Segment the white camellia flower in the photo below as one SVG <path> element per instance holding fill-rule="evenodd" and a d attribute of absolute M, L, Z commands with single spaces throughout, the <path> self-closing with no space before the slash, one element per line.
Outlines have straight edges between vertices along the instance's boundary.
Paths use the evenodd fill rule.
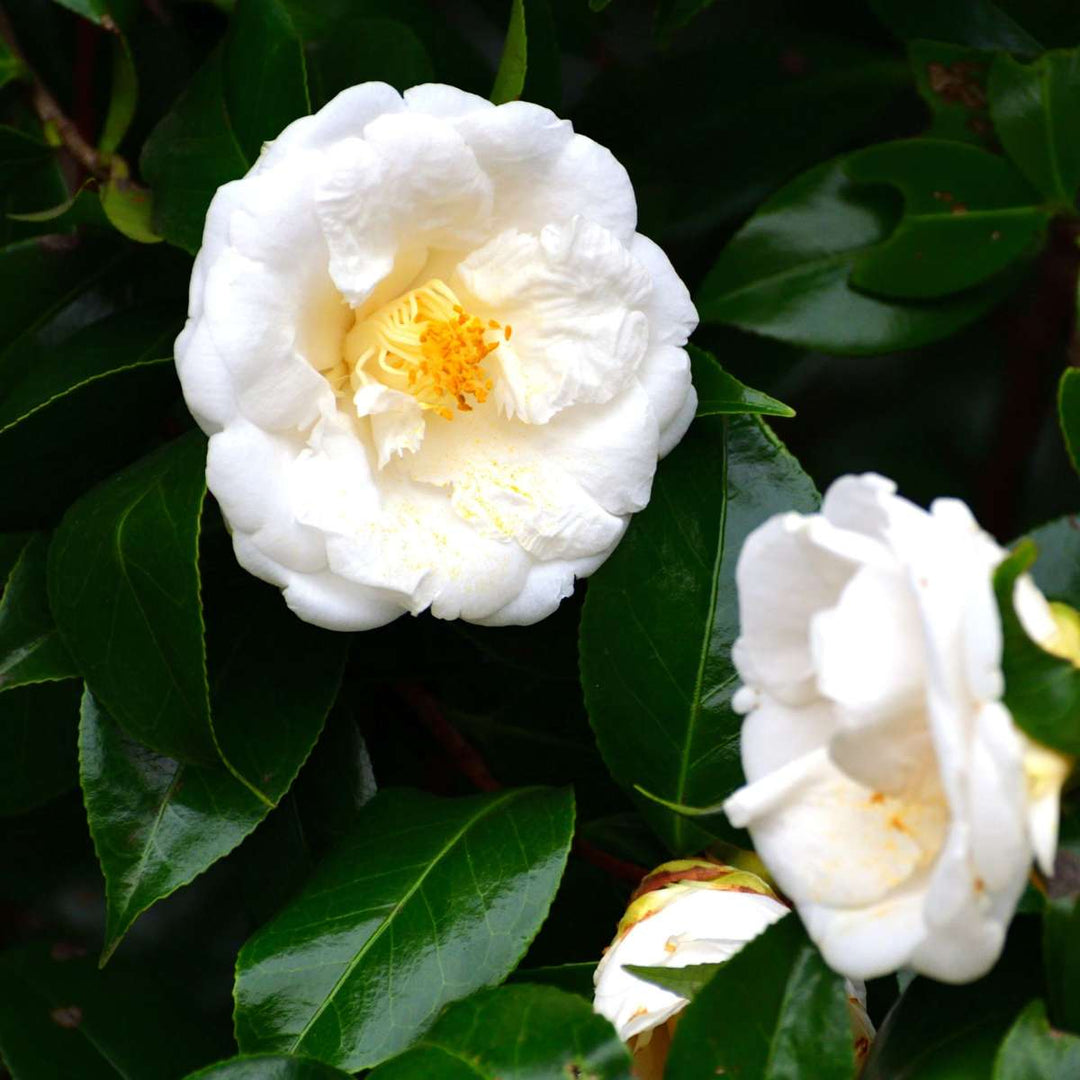
<path fill-rule="evenodd" d="M 616 936 L 594 973 L 594 1010 L 610 1020 L 635 1057 L 635 1076 L 645 1080 L 661 1078 L 675 1024 L 688 999 L 626 971 L 623 965 L 674 968 L 724 962 L 790 911 L 779 900 L 766 883 L 755 874 L 701 858 L 668 862 L 654 869 L 642 882 L 618 927 Z M 853 1043 L 858 1060 L 864 1060 L 874 1033 L 865 1008 L 865 987 L 848 984 Z"/>
<path fill-rule="evenodd" d="M 941 498 L 926 512 L 895 494 L 895 484 L 878 476 L 843 477 L 830 487 L 820 514 L 775 516 L 748 537 L 737 568 L 741 626 L 733 657 L 745 685 L 736 695 L 735 708 L 745 712 L 741 750 L 748 784 L 725 801 L 731 823 L 749 828 L 759 853 L 833 968 L 852 977 L 869 978 L 907 967 L 948 982 L 970 981 L 989 970 L 998 955 L 1034 856 L 1048 873 L 1055 855 L 1059 793 L 1071 762 L 1025 737 L 1002 703 L 1002 629 L 992 585 L 992 573 L 1006 553 L 980 529 L 963 502 Z M 1052 649 L 1057 633 L 1053 611 L 1029 579 L 1020 579 L 1015 598 L 1018 615 L 1031 637 Z"/>
<path fill-rule="evenodd" d="M 267 147 L 247 177 L 221 187 L 211 205 L 191 284 L 189 317 L 175 350 L 187 404 L 210 438 L 207 477 L 231 530 L 238 559 L 252 573 L 281 587 L 291 608 L 308 622 L 343 630 L 378 627 L 406 611 L 491 624 L 528 623 L 544 617 L 613 551 L 633 513 L 647 504 L 656 463 L 683 435 L 697 406 L 684 345 L 698 318 L 685 288 L 659 247 L 635 232 L 636 203 L 628 175 L 611 154 L 544 108 L 518 101 L 499 106 L 442 84 L 418 86 L 401 95 L 386 84 L 368 83 L 346 90 L 316 114 L 294 122 Z"/>

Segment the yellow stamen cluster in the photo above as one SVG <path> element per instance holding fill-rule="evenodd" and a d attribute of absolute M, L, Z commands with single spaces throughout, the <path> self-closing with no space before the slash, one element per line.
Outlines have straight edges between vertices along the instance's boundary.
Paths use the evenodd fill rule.
<path fill-rule="evenodd" d="M 435 278 L 400 297 L 365 319 L 363 326 L 369 345 L 356 359 L 355 368 L 379 379 L 386 385 L 412 394 L 421 406 L 450 421 L 454 410 L 471 412 L 470 399 L 483 404 L 494 384 L 482 364 L 501 342 L 485 340 L 489 332 L 502 330 L 502 340 L 509 340 L 513 329 L 492 319 L 485 322 L 465 310 L 449 286 Z"/>

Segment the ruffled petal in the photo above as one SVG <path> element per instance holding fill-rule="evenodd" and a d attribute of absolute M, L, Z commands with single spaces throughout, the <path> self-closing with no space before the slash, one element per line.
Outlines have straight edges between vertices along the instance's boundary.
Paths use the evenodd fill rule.
<path fill-rule="evenodd" d="M 629 248 L 631 255 L 648 271 L 653 287 L 645 308 L 650 327 L 650 346 L 654 348 L 665 346 L 683 347 L 699 323 L 698 315 L 688 290 L 673 268 L 669 259 L 659 246 L 643 235 L 635 233 Z"/>

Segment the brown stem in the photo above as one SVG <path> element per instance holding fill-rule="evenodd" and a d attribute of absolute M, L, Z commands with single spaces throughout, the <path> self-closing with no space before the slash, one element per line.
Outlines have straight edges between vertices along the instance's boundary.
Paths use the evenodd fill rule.
<path fill-rule="evenodd" d="M 503 786 L 491 773 L 481 755 L 447 719 L 435 698 L 421 686 L 410 683 L 397 685 L 396 692 L 412 709 L 419 720 L 447 754 L 452 765 L 479 790 L 489 792 L 501 790 Z M 614 877 L 636 884 L 648 873 L 645 867 L 617 858 L 582 838 L 575 838 L 572 849 L 574 854 Z"/>
<path fill-rule="evenodd" d="M 73 120 L 67 115 L 27 61 L 20 48 L 5 12 L 0 7 L 0 35 L 14 55 L 20 59 L 31 78 L 30 96 L 33 107 L 44 125 L 53 127 L 67 152 L 89 173 L 101 180 L 108 179 L 109 171 L 108 166 L 92 145 L 82 136 Z"/>

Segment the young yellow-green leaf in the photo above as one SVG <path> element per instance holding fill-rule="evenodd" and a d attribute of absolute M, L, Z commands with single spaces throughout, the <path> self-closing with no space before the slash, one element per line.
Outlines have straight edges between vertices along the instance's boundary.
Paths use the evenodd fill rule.
<path fill-rule="evenodd" d="M 738 608 L 734 577 L 736 561 L 747 535 L 775 512 L 816 510 L 819 495 L 796 461 L 757 417 L 715 417 L 697 419 L 682 442 L 658 470 L 649 507 L 636 515 L 622 543 L 605 565 L 590 579 L 580 631 L 580 661 L 587 708 L 602 753 L 613 775 L 628 788 L 638 784 L 672 802 L 706 805 L 719 801 L 743 782 L 738 746 L 741 721 L 729 704 L 738 680 L 729 652 L 738 632 Z M 663 807 L 646 802 L 641 809 L 675 854 L 687 854 L 704 846 L 705 835 L 697 825 Z"/>
<path fill-rule="evenodd" d="M 83 696 L 79 732 L 80 777 L 89 826 L 106 885 L 106 923 L 102 962 L 106 962 L 136 918 L 149 907 L 187 883 L 237 846 L 265 818 L 269 807 L 223 767 L 187 765 L 148 749 L 127 736 L 87 690 Z"/>
<path fill-rule="evenodd" d="M 929 138 L 954 140 L 988 148 L 994 144 L 994 132 L 988 106 L 987 80 L 994 54 L 987 51 L 944 42 L 918 39 L 908 43 L 907 52 L 918 92 L 931 110 L 931 123 L 924 135 Z"/>
<path fill-rule="evenodd" d="M 1023 1010 L 1001 1044 L 994 1063 L 993 1080 L 1073 1080 L 1080 1075 L 1080 1036 L 1060 1031 L 1052 1031 L 1048 1022 L 1044 1002 L 1035 999 Z"/>
<path fill-rule="evenodd" d="M 106 158 L 115 153 L 127 132 L 135 116 L 138 94 L 138 83 L 134 58 L 126 37 L 118 31 L 113 40 L 112 82 L 109 105 L 98 142 L 98 149 Z"/>
<path fill-rule="evenodd" d="M 128 179 L 126 167 L 116 158 L 113 164 L 113 174 L 102 188 L 100 201 L 103 210 L 110 223 L 126 237 L 139 243 L 150 244 L 160 242 L 163 238 L 152 229 L 152 199 L 149 191 Z"/>
<path fill-rule="evenodd" d="M 497 105 L 520 98 L 525 84 L 527 65 L 527 39 L 524 0 L 512 0 L 510 18 L 500 62 L 491 96 L 492 102 Z"/>
<path fill-rule="evenodd" d="M 189 1075 L 185 1080 L 349 1080 L 349 1074 L 315 1060 L 284 1055 L 244 1055 L 223 1061 Z"/>
<path fill-rule="evenodd" d="M 1080 669 L 1069 660 L 1049 653 L 1029 637 L 1016 612 L 1013 600 L 1015 584 L 1020 575 L 1029 570 L 1037 558 L 1037 547 L 1031 539 L 1025 539 L 1000 565 L 994 573 L 994 587 L 1002 622 L 1003 640 L 1002 668 L 1005 680 L 1004 702 L 1016 724 L 1034 739 L 1054 749 L 1071 754 L 1080 754 Z"/>
<path fill-rule="evenodd" d="M 73 499 L 136 455 L 155 436 L 166 408 L 179 396 L 171 358 L 172 344 L 183 319 L 174 309 L 148 305 L 116 313 L 81 329 L 57 345 L 50 345 L 32 354 L 32 362 L 0 398 L 0 528 L 22 528 L 55 522 Z"/>
<path fill-rule="evenodd" d="M 579 997 L 548 986 L 515 985 L 480 992 L 451 1006 L 411 1049 L 376 1068 L 370 1075 L 371 1080 L 551 1080 L 631 1080 L 631 1058 L 609 1022 L 594 1013 L 590 1004 Z"/>
<path fill-rule="evenodd" d="M 1080 369 L 1068 368 L 1062 374 L 1058 387 L 1058 418 L 1068 454 L 1075 470 L 1080 471 Z"/>
<path fill-rule="evenodd" d="M 190 433 L 161 448 L 83 496 L 66 514 L 52 542 L 48 567 L 50 602 L 61 636 L 92 692 L 131 735 L 161 753 L 184 760 L 213 763 L 219 758 L 210 723 L 197 562 L 199 523 L 205 491 L 205 440 L 200 433 Z"/>
<path fill-rule="evenodd" d="M 177 1080 L 223 1051 L 203 1020 L 189 1011 L 189 1006 L 165 991 L 160 979 L 142 977 L 119 971 L 98 971 L 92 958 L 65 942 L 54 939 L 12 949 L 0 954 L 0 1054 L 15 1080 Z"/>
<path fill-rule="evenodd" d="M 568 790 L 514 789 L 495 794 L 448 800 L 409 790 L 385 790 L 363 808 L 351 833 L 324 861 L 295 900 L 245 944 L 238 957 L 235 989 L 237 1042 L 243 1052 L 273 1051 L 312 1056 L 350 1071 L 378 1063 L 406 1048 L 428 1027 L 445 1004 L 501 980 L 513 969 L 546 915 L 563 872 L 573 829 L 573 800 Z"/>
<path fill-rule="evenodd" d="M 690 344 L 688 350 L 692 363 L 693 383 L 698 395 L 697 416 L 744 414 L 768 415 L 787 418 L 795 415 L 794 410 L 766 394 L 748 387 L 726 372 L 711 354 Z"/>
<path fill-rule="evenodd" d="M 989 78 L 990 108 L 996 133 L 1009 156 L 1037 190 L 1060 210 L 1074 213 L 1077 190 L 1080 185 L 1080 149 L 1074 136 L 1075 118 L 1080 110 L 1080 50 L 1059 50 L 1046 53 L 1033 63 L 1023 64 L 1006 54 L 999 55 L 994 62 Z"/>
<path fill-rule="evenodd" d="M 854 287 L 848 280 L 858 259 L 888 239 L 894 215 L 879 189 L 859 189 L 846 174 L 844 157 L 815 167 L 797 178 L 764 203 L 724 249 L 698 292 L 696 302 L 703 321 L 725 323 L 796 345 L 842 355 L 865 355 L 913 348 L 946 337 L 979 318 L 1016 283 L 1005 274 L 981 286 L 938 301 L 904 301 L 873 296 Z"/>
<path fill-rule="evenodd" d="M 880 144 L 852 154 L 844 165 L 846 174 L 857 183 L 894 185 L 903 195 L 904 214 L 886 241 L 859 255 L 853 265 L 850 284 L 868 291 L 906 300 L 926 300 L 946 296 L 985 282 L 1023 255 L 1032 254 L 1041 241 L 1052 212 L 1008 161 L 985 150 L 953 141 L 934 139 L 911 139 Z"/>
<path fill-rule="evenodd" d="M 748 944 L 716 972 L 681 1015 L 664 1074 L 666 1080 L 707 1080 L 728 1075 L 767 1080 L 786 1080 L 804 1075 L 807 1063 L 812 1062 L 814 1080 L 850 1080 L 854 1074 L 854 1047 L 844 978 L 829 969 L 793 913 L 780 920 Z"/>

